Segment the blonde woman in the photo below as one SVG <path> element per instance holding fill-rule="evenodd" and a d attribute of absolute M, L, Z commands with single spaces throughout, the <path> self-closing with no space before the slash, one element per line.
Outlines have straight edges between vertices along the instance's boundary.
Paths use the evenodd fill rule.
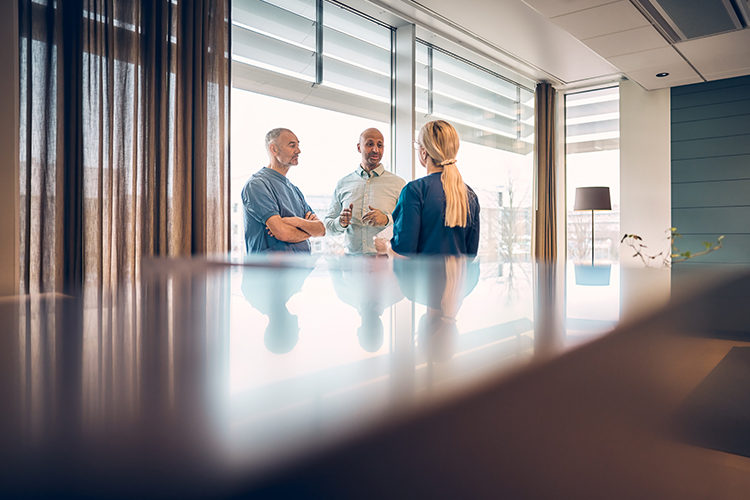
<path fill-rule="evenodd" d="M 387 240 L 377 238 L 375 242 L 378 252 L 399 255 L 428 254 L 437 255 L 476 255 L 479 241 L 479 215 L 480 209 L 477 197 L 473 190 L 464 183 L 456 163 L 456 157 L 459 147 L 459 138 L 456 129 L 446 121 L 438 120 L 425 124 L 419 132 L 419 139 L 415 144 L 421 165 L 427 169 L 427 176 L 410 182 L 403 188 L 393 215 L 393 236 L 389 246 Z"/>

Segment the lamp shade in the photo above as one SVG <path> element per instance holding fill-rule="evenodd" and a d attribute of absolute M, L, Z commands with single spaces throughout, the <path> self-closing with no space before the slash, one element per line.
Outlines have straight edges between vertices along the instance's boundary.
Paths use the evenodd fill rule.
<path fill-rule="evenodd" d="M 611 210 L 611 206 L 610 191 L 609 187 L 576 187 L 574 210 Z"/>

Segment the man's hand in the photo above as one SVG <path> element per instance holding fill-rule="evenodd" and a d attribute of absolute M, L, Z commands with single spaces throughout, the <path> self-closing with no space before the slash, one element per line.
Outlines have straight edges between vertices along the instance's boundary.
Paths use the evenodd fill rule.
<path fill-rule="evenodd" d="M 383 238 L 373 237 L 374 245 L 378 254 L 387 254 L 390 247 L 389 240 Z"/>
<path fill-rule="evenodd" d="M 266 228 L 269 235 L 278 240 L 290 243 L 297 243 L 307 240 L 311 235 L 297 227 L 293 220 L 288 219 L 296 219 L 296 221 L 303 221 L 305 220 L 297 217 L 289 218 L 283 218 L 278 215 L 273 215 L 266 222 Z"/>
<path fill-rule="evenodd" d="M 285 217 L 280 219 L 285 223 L 305 233 L 309 236 L 317 237 L 321 237 L 325 235 L 325 226 L 313 212 L 307 212 L 303 218 L 294 216 L 290 217 Z"/>
<path fill-rule="evenodd" d="M 352 212 L 353 208 L 353 204 L 350 204 L 349 207 L 343 209 L 340 215 L 339 220 L 341 226 L 345 228 L 349 226 L 351 222 Z"/>
<path fill-rule="evenodd" d="M 368 205 L 370 210 L 362 217 L 363 224 L 371 226 L 384 226 L 388 224 L 388 217 L 380 210 Z"/>

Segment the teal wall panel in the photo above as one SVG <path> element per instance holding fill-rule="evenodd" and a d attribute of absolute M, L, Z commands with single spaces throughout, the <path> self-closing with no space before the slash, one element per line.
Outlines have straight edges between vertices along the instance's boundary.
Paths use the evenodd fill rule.
<path fill-rule="evenodd" d="M 671 179 L 673 184 L 692 182 L 712 181 L 746 179 L 750 179 L 750 169 L 748 169 L 748 158 L 744 155 L 733 156 L 713 158 L 702 158 L 679 160 L 672 160 L 672 164 Z"/>
<path fill-rule="evenodd" d="M 674 160 L 739 155 L 750 155 L 750 135 L 744 135 L 717 137 L 708 139 L 690 140 L 675 140 L 674 134 L 672 137 L 672 159 Z"/>
<path fill-rule="evenodd" d="M 750 207 L 721 207 L 717 208 L 696 208 L 672 209 L 672 224 L 680 234 L 712 234 L 716 236 L 735 234 L 741 235 L 750 234 Z"/>
<path fill-rule="evenodd" d="M 692 94 L 676 95 L 672 94 L 672 109 L 680 109 L 705 105 L 723 103 L 744 100 L 748 98 L 748 91 L 746 86 L 750 84 L 749 82 L 745 84 L 727 88 L 713 89 L 691 93 Z"/>
<path fill-rule="evenodd" d="M 749 114 L 709 119 L 672 124 L 672 133 L 680 137 L 682 141 L 689 140 L 715 138 L 739 135 L 750 135 L 750 112 Z"/>
<path fill-rule="evenodd" d="M 688 94 L 692 94 L 712 90 L 731 88 L 750 84 L 750 76 L 742 76 L 744 77 L 730 78 L 708 82 L 700 84 L 675 87 L 671 89 L 671 95 L 676 97 Z"/>
<path fill-rule="evenodd" d="M 745 264 L 750 263 L 750 235 L 726 235 L 721 249 L 706 255 L 697 257 L 689 262 L 708 264 L 709 263 L 720 263 Z M 693 235 L 683 235 L 683 238 L 676 241 L 676 245 L 680 251 L 686 251 L 697 252 L 701 251 L 705 248 L 703 242 L 708 242 L 715 243 L 717 239 L 717 235 L 711 234 L 697 234 Z M 677 266 L 681 265 L 681 262 L 674 265 Z"/>
<path fill-rule="evenodd" d="M 750 115 L 750 95 L 747 99 L 717 104 L 706 105 L 680 109 L 673 109 L 671 115 L 671 124 L 686 122 L 693 122 L 698 120 L 745 115 Z"/>
<path fill-rule="evenodd" d="M 721 250 L 678 265 L 691 265 L 697 262 L 704 264 L 750 264 L 750 76 L 742 77 L 680 87 L 671 89 L 672 213 L 672 224 L 684 237 L 677 243 L 680 250 L 701 251 L 704 241 L 715 242 L 719 235 L 725 235 L 724 246 Z"/>
<path fill-rule="evenodd" d="M 723 207 L 733 207 L 750 206 L 750 200 L 748 196 L 750 192 L 750 179 L 718 181 L 695 183 L 672 183 L 672 208 Z"/>

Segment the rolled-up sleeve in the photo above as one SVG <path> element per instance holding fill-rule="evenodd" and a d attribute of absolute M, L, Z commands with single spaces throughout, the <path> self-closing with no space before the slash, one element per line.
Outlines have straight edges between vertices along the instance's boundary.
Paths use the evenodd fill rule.
<path fill-rule="evenodd" d="M 327 231 L 329 231 L 333 234 L 341 234 L 345 229 L 340 223 L 339 219 L 342 209 L 342 205 L 339 192 L 341 182 L 340 181 L 335 190 L 329 207 L 324 219 L 324 223 Z"/>
<path fill-rule="evenodd" d="M 399 254 L 413 254 L 417 253 L 421 223 L 422 208 L 423 202 L 419 193 L 415 188 L 413 183 L 409 183 L 401 192 L 399 199 L 393 214 L 393 237 L 391 240 L 392 249 Z"/>
<path fill-rule="evenodd" d="M 242 193 L 242 197 L 244 208 L 248 215 L 260 223 L 264 225 L 271 216 L 280 214 L 278 204 L 269 187 L 265 182 L 259 181 L 247 183 Z"/>

